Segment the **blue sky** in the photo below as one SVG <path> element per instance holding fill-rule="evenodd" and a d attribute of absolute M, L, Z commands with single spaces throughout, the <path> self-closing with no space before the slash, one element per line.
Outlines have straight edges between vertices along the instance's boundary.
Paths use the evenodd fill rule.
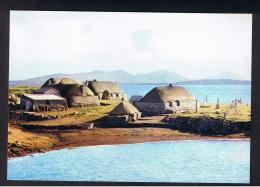
<path fill-rule="evenodd" d="M 110 71 L 120 69 L 132 73 L 141 73 L 165 69 L 181 74 L 187 77 L 197 79 L 217 74 L 226 71 L 232 71 L 248 79 L 251 77 L 251 62 L 252 16 L 248 14 L 198 14 L 156 13 L 124 13 L 94 12 L 64 12 L 30 11 L 11 11 L 10 38 L 10 80 L 16 80 L 56 73 L 70 73 L 87 72 L 97 70 L 105 70 Z"/>

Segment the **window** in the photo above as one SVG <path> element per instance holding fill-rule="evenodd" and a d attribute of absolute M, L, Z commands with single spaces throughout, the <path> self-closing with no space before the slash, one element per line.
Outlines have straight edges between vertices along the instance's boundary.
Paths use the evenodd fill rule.
<path fill-rule="evenodd" d="M 173 102 L 171 101 L 167 102 L 169 103 L 169 107 L 173 107 Z"/>
<path fill-rule="evenodd" d="M 179 106 L 180 106 L 180 101 L 178 100 L 176 100 L 176 105 Z"/>

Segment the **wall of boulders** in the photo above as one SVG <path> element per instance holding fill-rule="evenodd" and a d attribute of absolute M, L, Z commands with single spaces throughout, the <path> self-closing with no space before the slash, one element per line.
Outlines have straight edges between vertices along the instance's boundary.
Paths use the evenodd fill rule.
<path fill-rule="evenodd" d="M 135 128 L 149 127 L 160 128 L 171 128 L 169 129 L 179 130 L 183 132 L 188 132 L 203 135 L 225 135 L 239 133 L 245 133 L 249 134 L 251 122 L 250 121 L 240 122 L 226 120 L 207 117 L 166 117 L 163 123 L 134 123 L 128 122 L 127 116 L 107 116 L 97 121 L 95 121 L 95 125 L 98 127 L 111 128 L 115 127 L 120 128 L 118 127 Z"/>
<path fill-rule="evenodd" d="M 250 121 L 244 121 L 246 122 L 240 121 L 240 122 L 225 120 L 226 119 L 221 119 L 206 117 L 179 117 L 173 118 L 175 117 L 170 117 L 165 119 L 165 123 L 166 121 L 171 127 L 173 129 L 179 130 L 185 132 L 190 132 L 199 134 L 204 135 L 225 135 L 243 132 L 249 132 L 251 123 Z"/>
<path fill-rule="evenodd" d="M 91 105 L 100 105 L 100 99 L 99 101 L 98 96 L 73 96 L 69 98 L 68 99 L 68 103 L 69 107 L 81 107 Z"/>
<path fill-rule="evenodd" d="M 18 120 L 33 121 L 38 121 L 51 120 L 58 119 L 70 116 L 79 115 L 83 115 L 87 113 L 84 111 L 81 113 L 76 112 L 64 114 L 52 115 L 46 115 L 40 114 L 36 112 L 25 112 L 13 111 L 9 110 L 9 118 Z"/>
<path fill-rule="evenodd" d="M 82 129 L 93 129 L 95 127 L 94 123 L 82 123 L 80 124 L 74 124 L 58 125 L 60 124 L 56 125 L 50 125 L 52 126 L 43 125 L 27 124 L 20 124 L 20 128 L 21 127 L 26 130 L 65 130 Z"/>
<path fill-rule="evenodd" d="M 95 126 L 98 127 L 104 127 L 108 128 L 113 127 L 127 127 L 128 123 L 128 116 L 106 116 L 96 121 L 95 122 Z"/>

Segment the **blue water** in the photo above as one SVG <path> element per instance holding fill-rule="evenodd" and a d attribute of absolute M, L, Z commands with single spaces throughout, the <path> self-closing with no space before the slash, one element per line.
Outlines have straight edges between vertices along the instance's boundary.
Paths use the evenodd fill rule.
<path fill-rule="evenodd" d="M 218 97 L 220 101 L 222 103 L 229 103 L 236 98 L 238 99 L 241 97 L 242 101 L 245 103 L 251 103 L 251 85 L 181 85 L 190 91 L 199 101 L 204 101 L 207 94 L 208 98 L 208 102 L 215 103 L 216 103 L 217 99 Z M 157 86 L 164 86 L 162 85 L 131 85 L 124 84 L 120 85 L 124 91 L 128 94 L 128 96 L 129 100 L 132 95 L 143 95 L 143 96 L 153 88 Z"/>
<path fill-rule="evenodd" d="M 216 183 L 249 183 L 250 161 L 250 141 L 201 141 L 177 141 L 116 145 L 96 146 L 84 147 L 54 151 L 41 154 L 36 154 L 32 157 L 28 156 L 12 159 L 8 161 L 8 180 L 32 180 L 93 181 L 110 181 L 155 182 L 181 182 Z"/>

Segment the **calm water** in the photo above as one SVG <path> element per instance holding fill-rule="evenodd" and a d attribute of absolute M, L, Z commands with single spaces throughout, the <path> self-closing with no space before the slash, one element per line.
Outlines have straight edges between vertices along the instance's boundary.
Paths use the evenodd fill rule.
<path fill-rule="evenodd" d="M 170 141 L 168 142 L 146 143 L 135 144 L 115 145 L 100 146 L 82 147 L 74 149 L 67 149 L 39 154 L 35 154 L 33 157 L 29 156 L 8 160 L 8 180 L 37 180 L 94 181 L 128 181 L 151 182 L 196 182 L 219 183 L 249 183 L 250 141 Z"/>
<path fill-rule="evenodd" d="M 181 85 L 183 86 L 193 93 L 193 95 L 197 97 L 199 101 L 204 101 L 207 94 L 208 98 L 208 102 L 215 103 L 218 97 L 220 100 L 220 102 L 225 103 L 229 103 L 236 98 L 240 98 L 241 97 L 243 102 L 250 103 L 251 103 L 251 85 Z M 128 95 L 129 100 L 132 95 L 143 95 L 143 96 L 153 88 L 157 86 L 157 85 L 128 85 L 124 84 L 120 86 Z"/>

